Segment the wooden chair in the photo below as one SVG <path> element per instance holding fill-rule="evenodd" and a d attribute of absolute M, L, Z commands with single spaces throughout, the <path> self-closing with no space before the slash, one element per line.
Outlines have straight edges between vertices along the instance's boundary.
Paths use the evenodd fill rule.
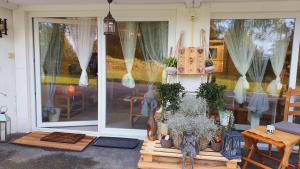
<path fill-rule="evenodd" d="M 254 153 L 255 152 L 258 156 L 261 162 L 263 162 L 265 157 L 275 161 L 279 164 L 281 164 L 282 159 L 278 159 L 273 156 L 272 155 L 272 146 L 275 146 L 281 156 L 282 157 L 284 153 L 285 144 L 281 142 L 270 139 L 254 133 L 247 131 L 241 132 L 245 139 L 245 145 L 244 149 L 247 150 L 251 148 L 249 153 L 247 157 L 242 157 L 245 162 L 242 169 L 247 169 L 248 163 L 250 163 L 264 169 L 271 169 L 271 167 L 269 167 L 251 159 L 251 158 Z M 296 103 L 294 101 L 294 96 L 298 97 L 299 96 L 300 98 L 300 86 L 299 88 L 293 89 L 289 89 L 286 94 L 285 106 L 284 117 L 284 121 L 288 121 L 288 117 L 291 115 L 300 115 L 300 111 L 298 110 L 293 110 L 296 108 L 300 108 L 300 102 Z M 269 145 L 269 150 L 268 154 L 262 153 L 258 148 L 257 143 L 260 142 L 265 143 Z M 300 148 L 298 151 L 298 161 L 297 168 L 295 165 L 289 164 L 288 168 L 296 168 L 300 169 Z"/>

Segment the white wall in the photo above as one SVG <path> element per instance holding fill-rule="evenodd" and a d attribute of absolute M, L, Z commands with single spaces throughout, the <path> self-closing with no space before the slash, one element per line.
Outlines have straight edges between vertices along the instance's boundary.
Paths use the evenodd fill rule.
<path fill-rule="evenodd" d="M 172 29 L 174 33 L 170 41 L 171 46 L 175 45 L 181 31 L 185 31 L 185 37 L 184 44 L 186 47 L 193 46 L 199 46 L 200 40 L 200 28 L 206 29 L 206 39 L 209 40 L 209 33 L 210 19 L 217 17 L 221 18 L 226 17 L 242 18 L 285 17 L 300 16 L 300 1 L 283 1 L 281 2 L 257 2 L 235 3 L 203 3 L 200 8 L 195 9 L 196 19 L 194 35 L 191 32 L 191 26 L 190 17 L 192 12 L 183 5 L 178 4 L 160 5 L 124 5 L 112 4 L 112 12 L 115 18 L 134 18 L 138 19 L 144 16 L 149 18 L 154 17 L 170 17 L 173 19 Z M 17 92 L 18 131 L 29 131 L 35 122 L 34 116 L 31 117 L 35 106 L 33 97 L 34 93 L 33 89 L 34 82 L 32 64 L 33 59 L 31 36 L 30 31 L 31 17 L 58 17 L 93 16 L 104 17 L 107 12 L 107 5 L 92 5 L 57 5 L 35 6 L 23 6 L 13 12 L 15 33 L 16 62 Z M 198 87 L 201 81 L 201 77 L 197 76 L 179 76 L 180 82 L 185 86 L 187 90 L 192 91 Z M 300 39 L 299 31 L 295 33 L 294 46 L 298 47 Z M 292 65 L 297 66 L 297 59 L 293 61 Z M 299 20 L 298 18 L 296 28 L 299 29 Z M 192 35 L 194 38 L 194 42 L 191 42 Z M 293 54 L 299 53 L 294 49 Z"/>
<path fill-rule="evenodd" d="M 13 21 L 12 10 L 0 7 L 0 18 L 4 19 L 5 17 L 8 21 L 8 36 L 4 35 L 3 34 L 3 38 L 0 38 L 0 92 L 6 93 L 8 95 L 3 97 L 0 93 L 0 106 L 7 106 L 8 108 L 8 114 L 12 119 L 12 128 L 14 133 L 16 130 L 17 119 L 16 100 L 15 75 L 15 71 L 14 48 L 13 23 Z"/>

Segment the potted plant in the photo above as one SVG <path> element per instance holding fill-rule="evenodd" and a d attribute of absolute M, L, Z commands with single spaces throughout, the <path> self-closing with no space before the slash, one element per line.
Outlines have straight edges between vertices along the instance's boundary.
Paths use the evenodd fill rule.
<path fill-rule="evenodd" d="M 171 135 L 173 139 L 173 143 L 175 148 L 179 149 L 182 141 L 183 133 L 191 128 L 198 140 L 199 148 L 199 150 L 202 150 L 208 147 L 209 142 L 213 140 L 214 135 L 217 128 L 213 120 L 209 119 L 205 116 L 199 115 L 201 116 L 186 116 L 183 114 L 177 113 L 172 116 L 168 121 L 168 126 L 170 130 Z"/>
<path fill-rule="evenodd" d="M 207 102 L 209 107 L 209 117 L 216 115 L 218 115 L 218 111 L 223 108 L 224 100 L 224 93 L 226 88 L 227 87 L 223 85 L 219 85 L 215 83 L 202 83 L 196 92 L 197 93 L 197 97 L 201 97 L 205 99 L 206 99 Z"/>
<path fill-rule="evenodd" d="M 166 67 L 166 72 L 168 75 L 172 75 L 176 74 L 177 70 L 177 59 L 174 57 L 165 57 L 163 60 L 163 62 Z"/>
<path fill-rule="evenodd" d="M 158 122 L 157 120 L 158 132 L 158 136 L 162 135 L 160 134 L 166 135 L 168 132 L 168 127 L 166 121 L 167 121 L 169 116 L 179 109 L 179 105 L 181 102 L 181 98 L 185 95 L 184 91 L 184 87 L 179 83 L 167 84 L 165 84 L 159 83 L 156 88 L 161 106 L 162 106 L 162 109 L 160 113 L 160 118 Z"/>
<path fill-rule="evenodd" d="M 198 116 L 202 115 L 205 116 L 207 111 L 207 103 L 205 99 L 201 97 L 196 98 L 196 96 L 194 95 L 188 94 L 183 97 L 181 102 L 179 106 L 179 108 L 176 113 L 180 113 L 185 115 L 186 116 Z"/>
<path fill-rule="evenodd" d="M 49 122 L 58 122 L 60 118 L 61 110 L 60 108 L 48 107 L 46 108 L 44 108 L 44 114 L 47 114 Z"/>
<path fill-rule="evenodd" d="M 171 135 L 163 135 L 160 141 L 162 148 L 171 148 L 173 145 L 172 140 L 170 136 Z"/>
<path fill-rule="evenodd" d="M 211 146 L 212 150 L 217 152 L 221 151 L 221 147 L 223 138 L 223 132 L 224 134 L 223 130 L 224 132 L 223 126 L 218 126 L 218 128 L 216 132 L 216 136 L 215 134 L 213 141 L 211 142 Z"/>
<path fill-rule="evenodd" d="M 215 69 L 214 65 L 212 60 L 208 59 L 210 60 L 205 60 L 205 72 L 208 73 L 212 73 Z"/>
<path fill-rule="evenodd" d="M 233 125 L 234 121 L 234 116 L 232 111 L 226 110 L 220 110 L 219 113 L 220 121 L 220 125 L 227 127 L 228 129 L 232 129 L 230 128 L 233 127 L 234 123 Z"/>

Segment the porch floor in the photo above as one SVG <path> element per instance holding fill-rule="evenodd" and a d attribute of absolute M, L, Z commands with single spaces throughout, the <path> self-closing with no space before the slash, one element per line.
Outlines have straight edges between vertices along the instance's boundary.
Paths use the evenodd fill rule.
<path fill-rule="evenodd" d="M 71 169 L 135 169 L 140 156 L 139 152 L 140 146 L 137 148 L 132 150 L 124 149 L 117 149 L 96 147 L 92 146 L 88 146 L 87 149 L 82 152 L 74 152 L 58 150 L 50 149 L 37 148 L 4 143 L 0 143 L 0 169 L 60 169 L 64 168 Z M 273 168 L 276 168 L 276 163 L 267 160 L 265 164 Z M 291 162 L 295 163 L 297 160 L 296 154 L 291 155 Z M 259 169 L 249 164 L 248 169 Z M 20 135 L 14 135 L 14 138 L 22 136 Z M 278 153 L 274 152 L 275 156 Z"/>

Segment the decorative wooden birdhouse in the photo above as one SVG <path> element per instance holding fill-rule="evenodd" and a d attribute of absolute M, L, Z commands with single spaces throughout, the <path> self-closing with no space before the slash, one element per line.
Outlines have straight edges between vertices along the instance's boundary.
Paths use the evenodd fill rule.
<path fill-rule="evenodd" d="M 178 58 L 178 74 L 184 74 L 197 75 L 201 75 L 205 74 L 205 59 L 204 50 L 200 48 L 191 47 L 189 48 L 185 48 L 180 50 Z"/>

